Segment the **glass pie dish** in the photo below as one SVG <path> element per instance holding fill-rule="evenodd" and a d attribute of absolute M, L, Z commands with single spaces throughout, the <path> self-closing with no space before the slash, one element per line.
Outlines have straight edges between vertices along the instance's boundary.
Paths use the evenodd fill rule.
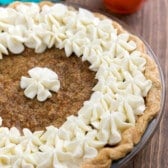
<path fill-rule="evenodd" d="M 165 103 L 165 82 L 163 72 L 160 65 L 158 58 L 154 53 L 151 48 L 147 43 L 142 37 L 140 37 L 141 39 L 144 43 L 146 47 L 147 53 L 155 62 L 157 64 L 159 71 L 160 78 L 162 87 L 161 94 L 161 103 L 160 110 L 155 118 L 154 118 L 150 121 L 146 130 L 139 143 L 135 146 L 134 147 L 130 153 L 128 154 L 123 158 L 117 161 L 114 161 L 111 167 L 112 168 L 120 168 L 124 166 L 126 166 L 131 159 L 139 152 L 140 152 L 147 143 L 151 138 L 155 132 L 155 131 L 159 125 L 161 119 L 164 113 Z M 121 24 L 123 25 L 122 22 Z M 129 30 L 128 28 L 127 30 Z M 115 18 L 114 19 L 115 21 Z"/>
<path fill-rule="evenodd" d="M 159 125 L 161 119 L 163 115 L 165 106 L 165 84 L 164 75 L 161 67 L 159 61 L 158 57 L 157 57 L 147 42 L 140 36 L 139 36 L 137 32 L 136 32 L 126 24 L 122 21 L 117 18 L 111 14 L 108 13 L 100 10 L 93 10 L 95 9 L 88 7 L 90 6 L 81 5 L 74 3 L 62 3 L 70 6 L 71 6 L 77 9 L 80 8 L 84 8 L 97 13 L 97 12 L 104 15 L 120 24 L 124 29 L 140 38 L 145 45 L 147 53 L 155 62 L 157 64 L 159 72 L 161 84 L 162 89 L 161 90 L 161 101 L 160 110 L 157 115 L 156 117 L 155 117 L 150 121 L 146 130 L 141 138 L 140 142 L 136 145 L 135 145 L 130 153 L 129 153 L 124 157 L 116 161 L 113 161 L 111 168 L 121 168 L 126 166 L 129 162 L 136 154 L 142 150 L 142 149 L 151 138 L 155 132 L 155 131 Z"/>
<path fill-rule="evenodd" d="M 115 98 L 118 100 L 114 102 L 115 104 L 112 103 L 111 99 L 108 99 L 108 102 L 105 103 L 105 107 L 107 107 L 105 112 L 107 112 L 107 115 L 104 118 L 98 115 L 97 119 L 97 123 L 99 124 L 99 120 L 102 119 L 102 125 L 95 126 L 95 122 L 92 124 L 92 122 L 90 122 L 90 120 L 92 121 L 92 115 L 95 114 L 95 111 L 92 111 L 93 113 L 91 116 L 90 114 L 86 113 L 87 111 L 84 108 L 83 111 L 81 110 L 81 113 L 78 113 L 79 114 L 71 117 L 70 119 L 65 122 L 64 125 L 66 129 L 65 130 L 70 130 L 69 128 L 70 125 L 73 125 L 72 131 L 74 131 L 74 129 L 78 128 L 78 123 L 84 122 L 84 116 L 88 117 L 89 121 L 88 126 L 85 132 L 82 130 L 82 134 L 79 135 L 83 135 L 78 137 L 77 136 L 79 132 L 79 129 L 73 133 L 74 137 L 77 137 L 78 141 L 75 141 L 74 147 L 76 149 L 76 147 L 80 146 L 76 151 L 81 151 L 81 154 L 91 154 L 93 153 L 93 155 L 88 157 L 88 158 L 93 158 L 93 161 L 101 152 L 104 151 L 106 152 L 105 155 L 102 156 L 109 156 L 105 159 L 98 157 L 99 158 L 99 162 L 92 162 L 93 167 L 96 167 L 96 165 L 99 167 L 110 167 L 112 160 L 117 160 L 114 162 L 113 161 L 112 168 L 117 167 L 121 167 L 127 163 L 144 145 L 153 133 L 160 120 L 164 108 L 164 93 L 165 93 L 165 86 L 164 85 L 163 75 L 161 69 L 155 55 L 147 44 L 144 42 L 144 45 L 142 45 L 143 49 L 146 46 L 149 57 L 147 56 L 146 51 L 143 50 L 142 54 L 139 51 L 141 50 L 137 50 L 138 54 L 143 57 L 143 55 L 146 56 L 147 59 L 140 58 L 143 59 L 144 61 L 142 61 L 144 67 L 144 65 L 146 64 L 146 62 L 149 63 L 148 65 L 152 65 L 148 67 L 155 67 L 156 73 L 156 80 L 151 80 L 154 81 L 153 87 L 155 90 L 152 89 L 151 92 L 156 94 L 153 95 L 159 95 L 159 96 L 156 96 L 157 107 L 160 107 L 160 93 L 162 91 L 161 109 L 160 112 L 155 119 L 152 120 L 149 124 L 148 128 L 146 129 L 146 125 L 148 122 L 145 122 L 150 120 L 152 116 L 154 116 L 158 112 L 158 108 L 154 111 L 154 113 L 152 113 L 153 111 L 151 108 L 148 109 L 148 112 L 144 113 L 145 115 L 141 115 L 143 119 L 143 117 L 146 116 L 147 113 L 148 117 L 146 117 L 147 120 L 144 120 L 144 122 L 139 124 L 138 122 L 141 117 L 139 117 L 136 119 L 134 115 L 131 115 L 137 112 L 137 116 L 138 114 L 143 114 L 144 110 L 145 110 L 145 99 L 147 95 L 147 92 L 141 94 L 140 88 L 137 92 L 132 89 L 132 85 L 131 86 L 130 93 L 128 89 L 124 87 L 120 88 L 122 89 L 122 94 L 124 91 L 127 91 L 126 96 L 128 95 L 129 97 L 131 94 L 138 94 L 141 95 L 142 98 L 137 101 L 131 101 L 134 102 L 134 104 L 137 107 L 133 108 L 130 115 L 134 116 L 133 119 L 130 121 L 129 114 L 126 114 L 127 111 L 125 111 L 126 105 L 125 101 L 127 101 L 127 97 L 122 97 L 123 99 L 119 99 L 120 97 L 117 99 L 117 93 L 114 91 L 116 95 Z M 134 51 L 136 47 L 136 43 L 132 43 L 133 49 L 129 49 L 127 50 L 128 52 L 125 51 L 124 54 L 120 52 L 118 55 L 115 55 L 115 52 L 113 57 L 116 58 L 118 55 L 121 54 L 122 57 L 124 55 L 125 58 L 125 52 L 127 57 L 129 59 L 127 60 L 126 65 L 125 62 L 122 63 L 119 62 L 119 66 L 121 66 L 121 68 L 119 69 L 122 75 L 121 82 L 123 85 L 122 86 L 127 86 L 127 83 L 125 84 L 124 82 L 128 79 L 126 78 L 126 74 L 129 70 L 131 75 L 131 77 L 141 73 L 136 73 L 140 69 L 136 68 L 134 69 L 132 67 L 134 66 L 130 66 L 129 58 L 133 58 L 134 59 L 135 57 L 130 57 L 131 51 Z M 46 134 L 43 136 L 40 135 L 39 139 L 43 141 L 39 146 L 37 146 L 37 152 L 40 156 L 36 159 L 36 163 L 33 163 L 33 165 L 37 165 L 37 166 L 42 163 L 39 163 L 39 161 L 42 158 L 43 151 L 47 150 L 47 152 L 51 154 L 50 156 L 53 157 L 54 154 L 54 157 L 60 154 L 58 150 L 57 145 L 54 145 L 52 150 L 50 151 L 48 150 L 48 147 L 44 148 L 44 146 L 42 144 L 46 144 L 48 141 L 47 140 L 50 139 L 50 135 Z M 55 127 L 50 127 L 52 129 L 51 133 L 54 133 L 54 138 L 53 139 L 55 143 L 57 143 L 58 145 L 59 141 L 55 141 L 55 135 L 61 136 L 60 139 L 63 140 L 63 142 L 66 142 L 64 140 L 67 139 L 64 136 L 68 135 L 67 132 L 64 132 L 64 130 L 60 128 L 56 129 L 57 132 L 55 134 L 53 129 L 55 130 Z M 75 161 L 75 166 L 79 166 L 80 164 L 84 164 L 82 163 L 82 159 L 84 160 L 84 162 L 86 161 L 86 164 L 89 164 L 87 161 L 89 162 L 87 159 L 87 157 L 81 156 L 78 152 L 76 155 L 73 155 L 69 159 L 68 165 L 70 163 L 76 159 L 74 159 L 76 157 L 79 158 L 80 155 L 80 162 L 78 165 L 76 164 L 78 161 Z M 100 144 L 101 146 L 97 146 L 97 149 L 95 153 L 95 150 L 91 151 L 89 147 L 92 142 L 92 140 L 97 141 L 97 139 L 99 140 L 100 137 L 100 142 L 104 142 L 102 141 L 102 137 L 105 138 L 106 141 L 103 144 Z M 105 14 L 99 11 L 93 11 L 92 9 L 91 11 L 100 13 L 99 17 L 101 22 L 101 13 L 105 16 L 107 16 L 113 20 L 117 20 L 117 21 L 121 25 L 127 30 L 131 32 L 129 28 L 127 28 L 127 26 L 124 26 L 124 24 L 120 23 L 121 22 L 111 16 L 107 14 Z M 122 32 L 126 32 L 122 28 L 119 29 L 121 27 L 118 25 L 119 28 L 114 27 L 113 32 L 110 31 L 109 36 L 106 37 L 111 37 L 112 33 L 115 34 L 117 37 L 120 32 L 120 30 L 122 35 Z M 50 157 L 48 158 L 48 163 L 49 167 L 54 167 L 63 163 L 60 163 L 59 159 L 52 162 L 52 159 L 50 160 Z M 123 159 L 117 160 L 118 159 L 126 155 L 122 155 L 122 153 L 116 157 L 115 147 L 118 149 L 118 146 L 121 151 L 125 150 L 124 154 L 131 152 L 123 158 Z M 120 104 L 120 102 L 122 100 L 122 108 L 120 108 L 121 112 L 119 115 L 115 113 L 120 110 L 114 106 L 115 109 L 111 109 L 111 107 L 109 108 L 109 106 L 115 105 L 118 102 L 118 104 Z M 74 8 L 78 8 L 79 6 L 74 4 L 70 4 L 69 3 L 65 5 L 69 6 L 70 11 L 73 12 Z M 153 104 L 152 98 L 146 99 L 146 105 L 147 107 L 152 107 L 151 104 Z M 90 130 L 94 133 L 94 137 L 86 141 L 86 138 L 88 135 L 90 135 Z M 142 76 L 149 72 L 151 69 L 147 68 L 147 71 L 144 73 L 144 69 L 146 69 L 142 67 L 142 69 L 140 68 Z M 79 116 L 83 119 L 81 122 L 74 123 L 73 119 L 76 121 L 76 118 Z M 101 136 L 101 132 L 98 133 L 98 130 L 100 130 L 108 133 L 104 135 L 108 135 L 103 137 Z M 148 83 L 148 86 L 143 86 L 144 90 L 148 90 L 146 89 L 148 86 L 152 86 L 151 81 L 148 80 L 148 82 L 150 82 L 150 84 Z M 116 124 L 117 121 L 120 128 L 122 129 L 119 130 L 115 126 L 112 125 L 113 123 Z M 70 146 L 71 147 L 72 144 L 71 143 L 73 141 L 74 142 L 74 139 L 70 138 L 70 143 L 68 144 L 67 149 Z M 108 164 L 108 166 L 102 166 L 101 161 L 105 161 Z M 96 53 L 96 55 L 94 54 L 95 57 L 92 57 L 92 61 L 97 60 L 97 58 L 99 58 Z M 144 128 L 139 130 L 139 132 L 136 130 L 136 126 L 139 125 L 139 128 L 141 128 L 141 126 L 144 126 Z M 126 34 L 126 43 L 128 41 L 127 37 L 134 37 L 131 35 L 128 35 L 129 33 L 125 33 Z M 101 111 L 100 108 L 102 107 L 98 106 L 98 112 L 100 111 L 104 115 L 105 114 L 103 109 Z M 107 31 L 108 32 L 109 27 L 113 26 L 111 24 L 112 22 L 105 26 L 108 26 L 107 29 L 104 32 Z M 125 139 L 128 140 L 124 143 L 124 147 L 120 145 L 120 142 L 124 141 Z M 101 98 L 100 94 L 96 94 L 93 98 Z M 63 154 L 67 154 L 67 151 L 64 151 L 64 145 L 61 147 L 63 152 Z M 117 132 L 118 131 L 119 134 L 115 134 L 115 136 L 110 136 L 115 133 L 115 130 L 111 130 L 115 128 Z M 138 138 L 136 140 L 132 138 L 137 138 L 133 136 L 138 132 Z M 66 50 L 67 56 L 71 54 L 70 50 Z M 139 100 L 142 100 L 143 106 L 139 105 Z M 151 61 L 152 63 L 150 64 L 150 61 L 148 61 L 148 58 L 151 57 L 153 61 Z M 136 58 L 135 65 L 136 63 L 141 64 L 141 61 L 138 60 L 138 62 Z M 95 104 L 95 102 L 92 102 L 89 104 L 90 107 Z M 123 70 L 126 67 L 126 73 L 124 75 L 122 74 L 124 70 Z M 92 18 L 93 14 L 91 14 L 91 17 L 89 17 L 90 15 L 84 15 L 87 16 L 87 18 Z M 106 51 L 108 51 L 110 56 L 111 56 L 111 50 L 109 50 L 109 48 Z M 112 93 L 110 92 L 110 90 L 106 90 L 106 94 Z M 68 158 L 67 155 L 63 155 L 63 157 L 61 157 L 67 159 Z M 58 8 L 54 8 L 54 15 Z M 67 17 L 65 15 L 62 16 L 62 18 L 66 20 L 65 18 Z M 136 144 L 136 142 L 139 142 L 134 148 L 133 144 Z M 96 102 L 99 106 L 101 102 L 100 101 Z M 45 34 L 45 30 L 42 30 L 42 34 Z M 142 136 L 142 134 L 144 131 L 146 129 L 146 132 L 144 133 L 144 136 Z M 138 138 L 142 137 L 141 141 L 139 142 Z M 158 77 L 158 70 L 160 74 L 160 78 Z M 159 87 L 156 87 L 156 84 L 158 80 L 158 85 Z M 148 100 L 150 100 L 150 105 L 148 106 Z M 124 135 L 128 135 L 128 138 L 126 139 Z M 55 149 L 57 150 L 56 153 L 53 153 L 53 150 L 55 151 Z M 114 157 L 112 157 L 111 151 L 113 152 Z M 86 42 L 82 46 L 84 48 L 86 44 Z M 138 111 L 139 107 L 144 107 Z M 89 9 L 86 7 L 82 6 L 82 8 Z M 94 70 L 97 68 L 95 65 L 92 68 L 95 68 Z M 55 5 L 60 8 L 61 5 Z M 29 14 L 29 12 L 26 13 L 26 17 Z M 88 44 L 90 48 L 92 49 L 92 46 L 90 47 L 90 43 Z M 82 142 L 81 146 L 79 145 L 79 142 Z M 156 64 L 158 65 L 159 68 L 156 68 Z M 112 83 L 110 83 L 110 86 L 113 87 Z M 110 43 L 109 47 L 113 46 L 111 45 L 112 43 Z M 102 77 L 102 74 L 100 73 L 99 76 Z M 130 84 L 132 84 L 132 80 L 130 80 Z M 101 37 L 104 38 L 104 33 Z M 122 117 L 125 123 L 123 124 Z M 114 45 L 116 44 L 116 41 L 114 41 Z M 114 51 L 116 52 L 116 48 L 114 48 Z M 112 61 L 108 60 L 110 64 Z M 25 135 L 27 133 L 23 130 Z M 114 137 L 118 138 L 116 141 Z M 67 167 L 73 167 L 73 166 L 69 166 L 67 165 Z M 104 25 L 104 22 L 102 22 L 102 25 Z M 131 41 L 131 39 L 129 39 L 129 43 Z M 140 44 L 136 40 L 137 44 Z M 109 59 L 110 57 L 106 57 L 107 59 Z M 111 72 L 111 70 L 108 70 L 108 72 Z M 111 140 L 115 140 L 115 142 L 113 142 Z M 141 83 L 143 84 L 144 79 Z M 132 96 L 133 100 L 135 97 Z M 80 40 L 82 39 L 80 35 Z M 124 66 L 123 68 L 123 64 L 127 66 Z M 138 81 L 139 81 L 139 76 L 138 76 Z M 157 97 L 159 97 L 159 100 L 157 99 Z M 108 124 L 106 124 L 108 119 Z M 127 132 L 127 134 L 124 134 L 125 132 Z M 69 18 L 66 19 L 69 21 Z M 56 35 L 53 32 L 54 36 Z M 102 53 L 99 56 L 102 56 Z M 22 142 L 22 139 L 19 141 Z M 93 22 L 93 23 L 97 23 L 97 22 Z M 76 50 L 76 51 L 80 51 L 80 50 Z M 107 69 L 109 65 L 107 65 Z M 151 76 L 149 76 L 149 80 Z M 111 79 L 111 77 L 107 79 Z M 161 85 L 160 85 L 160 81 L 161 81 Z M 104 96 L 104 92 L 102 94 Z M 113 119 L 113 115 L 115 115 Z M 84 152 L 83 152 L 83 148 L 84 148 Z M 36 157 L 33 156 L 34 159 Z M 46 167 L 44 165 L 42 167 Z M 92 34 L 95 34 L 91 32 Z M 102 43 L 99 43 L 101 45 Z M 16 47 L 14 47 L 14 50 Z M 100 62 L 100 65 L 102 62 Z M 140 111 L 141 113 L 138 113 Z M 114 121 L 114 119 L 117 119 Z M 20 137 L 20 134 L 18 133 Z M 106 42 L 105 45 L 107 44 Z M 128 123 L 130 122 L 131 124 Z M 100 136 L 99 138 L 97 137 Z M 107 152 L 110 151 L 109 153 Z M 125 94 L 123 94 L 125 96 Z M 120 115 L 122 113 L 122 115 Z M 131 146 L 129 146 L 131 144 Z M 84 160 L 86 158 L 86 160 Z"/>

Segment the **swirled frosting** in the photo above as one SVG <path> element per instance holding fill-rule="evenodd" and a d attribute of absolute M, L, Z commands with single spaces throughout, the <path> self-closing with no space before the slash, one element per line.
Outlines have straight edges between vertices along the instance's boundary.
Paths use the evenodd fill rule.
<path fill-rule="evenodd" d="M 31 5 L 18 4 L 15 9 L 9 8 L 0 8 L 0 59 L 3 55 L 7 55 L 9 51 L 15 54 L 20 53 L 24 50 L 25 46 L 34 49 L 36 53 L 40 53 L 48 48 L 55 47 L 60 49 L 64 48 L 67 57 L 74 53 L 84 61 L 90 62 L 90 69 L 97 72 L 95 77 L 98 81 L 93 89 L 93 93 L 89 100 L 85 101 L 77 116 L 69 116 L 64 124 L 59 128 L 52 126 L 47 127 L 45 131 L 37 131 L 33 133 L 27 129 L 23 129 L 23 135 L 15 128 L 10 128 L 0 127 L 0 167 L 9 167 L 18 168 L 22 167 L 31 168 L 35 167 L 40 168 L 54 167 L 63 168 L 73 167 L 74 168 L 79 167 L 84 160 L 95 157 L 101 148 L 108 144 L 115 145 L 121 141 L 123 131 L 135 125 L 137 116 L 143 114 L 146 107 L 144 99 L 147 95 L 152 85 L 151 81 L 147 79 L 144 75 L 146 60 L 142 57 L 142 53 L 136 50 L 136 42 L 132 40 L 127 32 L 121 33 L 112 25 L 113 21 L 107 18 L 101 19 L 85 9 L 73 10 L 62 4 L 56 4 L 52 6 L 45 5 L 40 9 L 37 4 L 32 3 Z M 57 91 L 59 86 L 56 74 L 48 73 L 47 69 L 44 70 L 46 74 L 51 80 L 41 77 L 42 69 L 36 68 L 28 72 L 31 78 L 22 77 L 21 84 L 21 88 L 26 88 L 25 92 L 26 96 L 33 98 L 36 94 L 41 102 L 51 95 L 48 90 Z M 0 117 L 0 125 L 3 123 Z M 37 81 L 38 86 L 35 86 Z"/>
<path fill-rule="evenodd" d="M 59 92 L 58 91 L 60 87 L 60 82 L 58 79 L 58 78 L 57 74 L 53 71 L 47 68 L 35 67 L 28 71 L 28 75 L 29 74 L 31 78 L 26 77 L 22 76 L 21 78 L 20 85 L 22 89 L 25 89 L 24 93 L 26 97 L 32 99 L 37 95 L 38 102 L 39 101 L 44 101 L 48 98 L 52 96 L 50 92 L 50 91 L 57 92 Z"/>

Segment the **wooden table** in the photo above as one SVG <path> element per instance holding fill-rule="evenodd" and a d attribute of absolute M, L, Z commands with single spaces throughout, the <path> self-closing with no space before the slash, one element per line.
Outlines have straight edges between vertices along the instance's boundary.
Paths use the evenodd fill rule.
<path fill-rule="evenodd" d="M 130 26 L 136 32 L 144 38 L 149 44 L 155 53 L 158 57 L 165 75 L 166 83 L 168 83 L 168 26 L 168 0 L 148 0 L 145 4 L 141 10 L 136 13 L 131 15 L 117 16 L 120 19 Z M 150 141 L 146 145 L 141 152 L 138 153 L 130 162 L 125 168 L 168 168 L 168 139 L 167 141 L 168 135 L 168 105 L 167 103 L 164 114 L 160 123 L 154 135 Z M 101 1 L 102 0 L 66 0 L 69 2 L 77 3 L 88 6 L 91 8 L 96 9 L 105 10 Z M 168 92 L 168 86 L 167 88 L 167 94 Z M 166 58 L 167 55 L 167 60 Z"/>

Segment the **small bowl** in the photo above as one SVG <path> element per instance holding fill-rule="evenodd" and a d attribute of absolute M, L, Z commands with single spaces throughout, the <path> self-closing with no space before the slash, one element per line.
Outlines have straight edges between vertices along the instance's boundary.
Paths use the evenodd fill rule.
<path fill-rule="evenodd" d="M 125 1 L 121 0 L 103 0 L 105 6 L 109 11 L 120 14 L 130 14 L 135 12 L 139 10 L 143 4 L 145 0 L 129 0 Z"/>

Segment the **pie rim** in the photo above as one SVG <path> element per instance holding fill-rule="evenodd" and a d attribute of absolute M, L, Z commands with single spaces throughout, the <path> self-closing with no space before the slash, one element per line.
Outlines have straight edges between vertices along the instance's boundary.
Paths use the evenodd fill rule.
<path fill-rule="evenodd" d="M 146 107 L 147 107 L 142 116 L 138 117 L 135 126 L 127 129 L 122 133 L 122 139 L 121 141 L 116 147 L 112 148 L 107 147 L 100 150 L 97 156 L 94 158 L 82 164 L 82 168 L 103 168 L 110 167 L 113 161 L 119 160 L 120 159 L 124 157 L 130 152 L 132 151 L 133 147 L 139 143 L 143 135 L 147 128 L 150 121 L 157 115 L 160 110 L 161 100 L 161 89 L 160 76 L 158 68 L 155 61 L 147 54 L 147 50 L 145 45 L 141 39 L 135 35 L 131 34 L 133 33 L 128 33 L 130 34 L 130 38 L 134 40 L 135 43 L 136 41 L 137 46 L 137 50 L 138 50 L 143 53 L 142 58 L 143 56 L 146 60 L 145 71 L 145 77 L 146 77 L 152 81 L 152 88 L 150 89 L 146 98 Z M 120 32 L 127 32 L 120 24 L 115 21 L 112 22 L 113 26 L 117 28 Z M 107 18 L 106 16 L 99 13 L 95 13 L 97 17 L 103 18 Z"/>

